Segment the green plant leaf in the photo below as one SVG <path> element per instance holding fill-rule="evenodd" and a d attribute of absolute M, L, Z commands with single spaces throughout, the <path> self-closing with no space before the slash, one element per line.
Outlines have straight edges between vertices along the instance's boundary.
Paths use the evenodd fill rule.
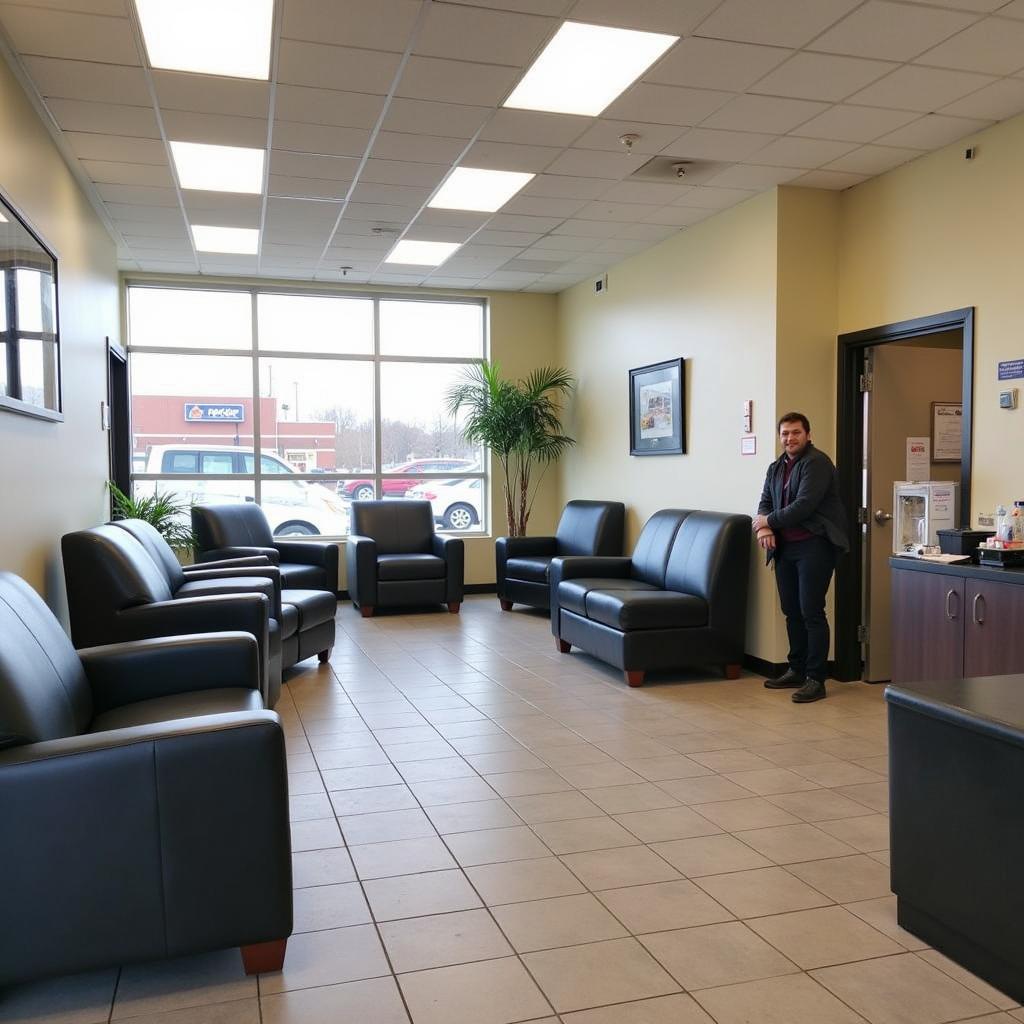
<path fill-rule="evenodd" d="M 194 545 L 194 537 L 191 525 L 191 513 L 192 503 L 179 500 L 174 491 L 131 497 L 120 490 L 114 482 L 108 480 L 107 485 L 113 500 L 113 519 L 138 519 L 153 525 L 173 549 L 191 549 Z"/>

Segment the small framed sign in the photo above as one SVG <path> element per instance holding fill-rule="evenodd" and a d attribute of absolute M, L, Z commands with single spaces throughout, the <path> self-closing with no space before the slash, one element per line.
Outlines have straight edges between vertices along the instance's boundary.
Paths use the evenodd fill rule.
<path fill-rule="evenodd" d="M 931 449 L 931 462 L 960 462 L 962 458 L 962 402 L 932 402 L 931 407 L 932 412 Z"/>
<path fill-rule="evenodd" d="M 630 455 L 658 455 L 681 454 L 685 453 L 684 418 L 684 362 L 682 357 L 630 370 Z"/>

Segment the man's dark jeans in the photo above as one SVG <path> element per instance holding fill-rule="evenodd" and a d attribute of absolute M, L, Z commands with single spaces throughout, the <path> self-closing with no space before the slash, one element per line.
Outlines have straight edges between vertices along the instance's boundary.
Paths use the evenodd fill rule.
<path fill-rule="evenodd" d="M 798 674 L 823 682 L 826 678 L 830 633 L 825 611 L 825 598 L 836 563 L 836 548 L 822 536 L 809 539 L 779 543 L 774 560 L 777 585 L 786 622 L 789 645 L 789 665 Z"/>

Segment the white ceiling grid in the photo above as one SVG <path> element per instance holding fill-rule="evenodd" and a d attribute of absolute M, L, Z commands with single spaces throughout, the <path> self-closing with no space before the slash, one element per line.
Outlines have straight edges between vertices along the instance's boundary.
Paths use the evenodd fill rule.
<path fill-rule="evenodd" d="M 553 292 L 560 290 L 780 182 L 842 190 L 1024 110 L 1024 2 L 1017 0 L 536 0 L 276 0 L 271 81 L 261 82 L 150 69 L 131 0 L 18 0 L 0 3 L 0 24 L 8 47 L 39 95 L 116 233 L 120 266 L 128 270 L 319 280 L 348 282 Z M 502 108 L 501 104 L 565 19 L 677 35 L 682 38 L 598 118 Z M 181 190 L 168 153 L 170 140 L 267 149 L 263 195 Z M 536 177 L 494 215 L 427 208 L 433 193 L 457 165 L 534 173 Z M 260 250 L 255 256 L 195 252 L 189 223 L 260 229 Z M 437 269 L 383 263 L 397 238 L 462 244 L 451 258 Z M 699 175 L 669 183 L 630 177 L 656 155 L 707 163 Z M 640 136 L 630 155 L 618 140 L 626 132 Z"/>

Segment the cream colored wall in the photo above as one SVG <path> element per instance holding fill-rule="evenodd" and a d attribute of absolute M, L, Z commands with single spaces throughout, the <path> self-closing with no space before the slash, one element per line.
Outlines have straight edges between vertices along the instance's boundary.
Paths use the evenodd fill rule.
<path fill-rule="evenodd" d="M 58 544 L 62 534 L 105 519 L 105 480 L 107 476 L 107 435 L 100 428 L 100 402 L 106 398 L 106 337 L 119 338 L 118 286 L 114 246 L 9 67 L 0 58 L 0 190 L 58 255 L 59 296 L 64 414 L 64 423 L 54 423 L 0 411 L 0 478 L 4 490 L 0 508 L 0 568 L 23 575 L 60 612 L 63 607 L 63 583 Z"/>
<path fill-rule="evenodd" d="M 699 224 L 611 269 L 607 293 L 597 297 L 588 281 L 559 296 L 560 361 L 578 375 L 579 387 L 568 424 L 579 445 L 561 464 L 561 498 L 614 498 L 627 504 L 627 551 L 632 547 L 646 518 L 660 508 L 677 507 L 752 513 L 756 507 L 766 468 L 774 453 L 776 315 L 776 192 L 765 193 Z M 630 457 L 628 369 L 680 356 L 686 359 L 686 454 L 681 456 Z M 774 582 L 760 559 L 753 556 L 747 652 L 777 661 Z M 758 448 L 756 457 L 740 455 L 743 400 L 753 399 Z"/>
<path fill-rule="evenodd" d="M 967 306 L 975 306 L 974 436 L 972 470 L 972 516 L 1024 494 L 1024 460 L 1019 455 L 1024 436 L 1024 408 L 1009 412 L 998 409 L 997 361 L 1024 358 L 1024 309 L 1021 286 L 1021 250 L 1024 243 L 1024 192 L 1020 184 L 1024 163 L 1024 116 L 1020 116 L 856 187 L 842 196 L 838 330 L 848 332 Z M 966 162 L 962 153 L 967 146 L 976 146 L 976 159 Z"/>

